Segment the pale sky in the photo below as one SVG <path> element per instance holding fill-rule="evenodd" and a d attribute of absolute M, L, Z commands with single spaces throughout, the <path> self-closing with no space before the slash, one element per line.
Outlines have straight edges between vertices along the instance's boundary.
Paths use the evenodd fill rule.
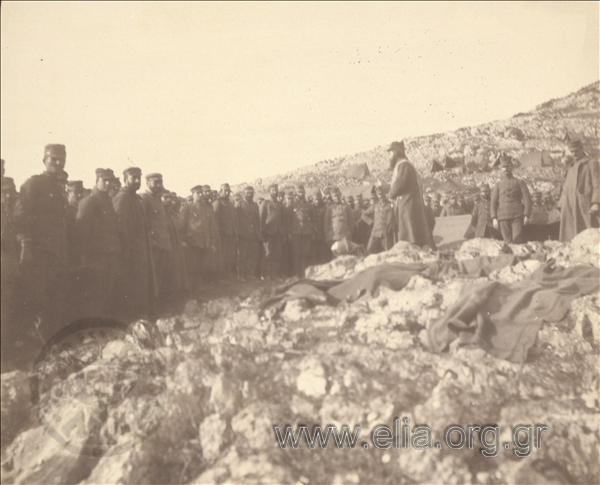
<path fill-rule="evenodd" d="M 7 174 L 21 184 L 27 176 L 41 172 L 43 147 L 47 142 L 67 145 L 67 172 L 90 187 L 96 167 L 111 167 L 119 174 L 126 166 L 138 165 L 146 172 L 163 172 L 166 187 L 186 195 L 191 186 L 202 183 L 240 182 L 285 171 L 325 159 L 366 150 L 406 136 L 424 135 L 504 118 L 583 87 L 599 78 L 599 2 L 504 3 L 307 3 L 45 2 L 1 2 L 1 155 L 6 160 Z"/>

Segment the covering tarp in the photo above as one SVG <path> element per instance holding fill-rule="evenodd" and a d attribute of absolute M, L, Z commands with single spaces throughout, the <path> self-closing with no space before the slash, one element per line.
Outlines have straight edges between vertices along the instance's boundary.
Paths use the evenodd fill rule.
<path fill-rule="evenodd" d="M 445 351 L 450 345 L 459 345 L 473 344 L 481 347 L 496 357 L 515 362 L 525 362 L 529 348 L 534 344 L 538 330 L 544 322 L 559 321 L 565 317 L 573 299 L 597 291 L 600 287 L 600 270 L 591 266 L 579 266 L 567 268 L 553 268 L 547 263 L 529 277 L 512 285 L 506 285 L 496 281 L 486 282 L 476 285 L 468 285 L 457 302 L 448 310 L 445 316 L 431 325 L 427 330 L 430 349 L 437 352 Z"/>

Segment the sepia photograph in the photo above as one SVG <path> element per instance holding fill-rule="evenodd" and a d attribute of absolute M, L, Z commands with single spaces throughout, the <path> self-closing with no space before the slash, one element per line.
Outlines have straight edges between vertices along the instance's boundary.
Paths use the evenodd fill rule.
<path fill-rule="evenodd" d="M 543 485 L 600 484 L 600 1 L 443 2 L 323 1 L 13 1 L 0 3 L 1 309 L 1 409 L 0 484 L 34 485 L 191 484 L 238 485 Z"/>

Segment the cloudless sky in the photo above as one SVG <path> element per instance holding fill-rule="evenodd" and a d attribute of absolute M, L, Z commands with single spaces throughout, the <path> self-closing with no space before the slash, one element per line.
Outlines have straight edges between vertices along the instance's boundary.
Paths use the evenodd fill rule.
<path fill-rule="evenodd" d="M 554 97 L 563 96 L 599 79 L 599 2 L 507 3 L 399 3 L 383 2 L 315 3 L 1 2 L 1 151 L 9 174 L 19 184 L 42 169 L 41 159 L 45 143 L 64 143 L 67 147 L 67 172 L 90 187 L 95 167 L 111 167 L 118 173 L 130 165 L 164 173 L 165 186 L 184 194 L 197 183 L 239 182 L 282 172 L 324 159 L 369 149 L 406 136 L 424 135 L 509 117 Z"/>

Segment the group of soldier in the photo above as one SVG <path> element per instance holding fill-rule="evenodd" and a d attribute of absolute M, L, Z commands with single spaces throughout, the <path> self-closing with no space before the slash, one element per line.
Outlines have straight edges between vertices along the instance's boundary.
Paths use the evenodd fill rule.
<path fill-rule="evenodd" d="M 406 156 L 404 142 L 393 142 L 390 147 L 391 183 L 374 185 L 371 199 L 343 195 L 338 187 L 327 187 L 308 196 L 302 184 L 286 192 L 271 184 L 268 196 L 255 202 L 254 187 L 248 186 L 232 196 L 230 185 L 224 183 L 217 194 L 209 185 L 195 185 L 185 200 L 165 188 L 161 173 L 143 174 L 138 166 L 124 169 L 121 182 L 111 169 L 97 169 L 95 187 L 86 191 L 81 181 L 69 181 L 65 171 L 66 153 L 65 145 L 46 145 L 43 158 L 45 171 L 26 180 L 18 193 L 12 179 L 4 176 L 4 161 L 2 165 L 2 322 L 32 321 L 43 340 L 70 321 L 87 317 L 150 318 L 180 302 L 185 295 L 197 294 L 204 283 L 220 279 L 268 279 L 304 275 L 306 266 L 325 263 L 333 257 L 332 250 L 340 242 L 371 254 L 386 250 L 400 240 L 435 249 L 433 234 L 436 216 L 453 214 L 436 214 L 435 198 L 425 196 L 419 174 Z M 482 185 L 479 198 L 471 209 L 472 217 L 466 237 L 496 237 L 508 242 L 523 242 L 535 209 L 545 202 L 535 196 L 533 204 L 526 183 L 513 175 L 510 160 L 502 161 L 502 178 L 494 188 Z M 570 141 L 565 155 L 570 159 L 555 224 L 558 237 L 565 242 L 587 227 L 597 225 L 599 199 L 597 162 L 588 159 L 579 140 Z M 550 233 L 536 234 L 543 239 L 555 237 Z M 138 195 L 144 180 L 147 189 Z"/>

